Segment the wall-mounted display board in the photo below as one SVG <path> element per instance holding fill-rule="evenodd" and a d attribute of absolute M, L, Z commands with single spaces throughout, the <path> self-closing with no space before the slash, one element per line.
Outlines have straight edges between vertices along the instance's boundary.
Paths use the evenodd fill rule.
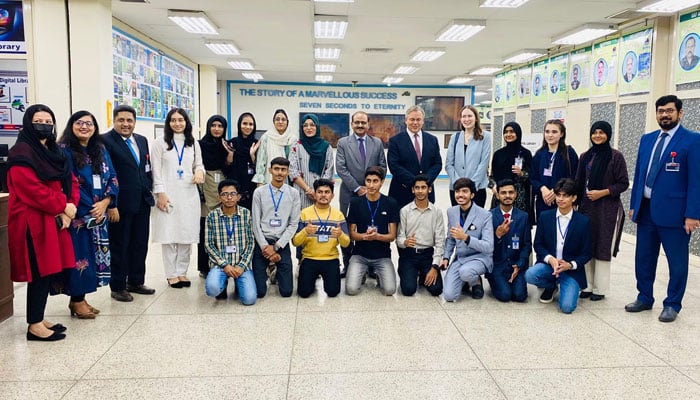
<path fill-rule="evenodd" d="M 620 53 L 622 60 L 617 72 L 619 81 L 619 94 L 646 93 L 650 91 L 651 85 L 651 55 L 653 32 L 652 27 L 644 30 L 626 35 L 622 37 L 621 49 Z"/>
<path fill-rule="evenodd" d="M 675 64 L 675 83 L 678 84 L 700 81 L 700 67 L 698 66 L 700 59 L 700 11 L 695 11 L 680 16 L 678 35 L 677 61 Z"/>

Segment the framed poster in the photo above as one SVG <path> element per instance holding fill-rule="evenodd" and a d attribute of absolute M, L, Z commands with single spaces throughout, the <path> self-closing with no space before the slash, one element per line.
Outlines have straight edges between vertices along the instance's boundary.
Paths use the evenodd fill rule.
<path fill-rule="evenodd" d="M 568 84 L 568 96 L 569 100 L 588 98 L 590 95 L 590 73 L 591 53 L 592 47 L 588 46 L 571 52 L 569 58 L 570 78 Z"/>
<path fill-rule="evenodd" d="M 424 127 L 426 130 L 443 131 L 455 131 L 460 129 L 459 113 L 461 109 L 465 104 L 465 98 L 461 96 L 416 96 L 415 100 L 415 104 L 421 106 L 425 112 L 425 123 Z"/>
<path fill-rule="evenodd" d="M 653 32 L 652 27 L 644 30 L 623 36 L 621 46 L 621 51 L 622 61 L 619 70 L 619 94 L 645 93 L 650 91 L 651 83 L 651 51 Z"/>
<path fill-rule="evenodd" d="M 700 69 L 698 66 L 700 59 L 700 11 L 695 11 L 680 16 L 677 41 L 678 45 L 677 54 L 677 61 L 675 67 L 675 83 L 679 84 L 700 81 Z"/>
<path fill-rule="evenodd" d="M 385 149 L 388 148 L 389 139 L 399 133 L 406 130 L 405 123 L 405 116 L 401 114 L 368 114 L 369 120 L 369 129 L 368 134 L 374 137 L 381 139 Z"/>

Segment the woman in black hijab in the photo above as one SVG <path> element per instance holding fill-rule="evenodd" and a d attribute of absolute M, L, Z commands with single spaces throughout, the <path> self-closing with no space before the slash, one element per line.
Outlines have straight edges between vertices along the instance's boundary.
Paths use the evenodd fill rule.
<path fill-rule="evenodd" d="M 590 218 L 592 237 L 593 257 L 585 267 L 588 286 L 582 290 L 580 297 L 598 301 L 603 299 L 609 288 L 610 268 L 611 257 L 617 255 L 624 221 L 624 211 L 619 194 L 628 189 L 629 183 L 626 162 L 622 154 L 611 147 L 612 127 L 607 121 L 597 121 L 591 126 L 590 135 L 592 145 L 590 149 L 581 155 L 576 176 L 576 181 L 580 188 L 578 198 L 580 212 Z"/>
<path fill-rule="evenodd" d="M 50 108 L 41 104 L 34 104 L 27 109 L 23 118 L 23 126 L 19 133 L 17 142 L 9 152 L 7 181 L 9 190 L 8 219 L 9 251 L 12 280 L 16 282 L 28 282 L 27 293 L 27 340 L 52 341 L 64 339 L 66 329 L 63 325 L 51 323 L 44 319 L 45 307 L 52 283 L 66 269 L 75 268 L 76 262 L 71 237 L 67 229 L 76 214 L 80 196 L 78 182 L 71 172 L 69 161 L 57 145 L 54 125 L 56 120 Z"/>
<path fill-rule="evenodd" d="M 238 205 L 242 206 L 250 210 L 252 206 L 252 198 L 253 192 L 258 185 L 251 181 L 256 172 L 256 160 L 255 156 L 260 142 L 255 138 L 256 126 L 256 120 L 252 113 L 248 112 L 244 112 L 239 117 L 237 123 L 237 129 L 238 135 L 229 141 L 229 148 L 232 152 L 232 161 L 225 171 L 226 177 L 235 180 L 240 184 L 241 196 Z"/>
<path fill-rule="evenodd" d="M 522 137 L 522 130 L 520 126 L 517 122 L 508 122 L 503 129 L 503 138 L 506 145 L 494 153 L 491 166 L 491 185 L 493 192 L 492 209 L 498 204 L 496 193 L 495 183 L 503 179 L 512 179 L 516 184 L 516 189 L 517 195 L 514 206 L 519 209 L 528 213 L 531 225 L 534 220 L 534 213 L 532 209 L 531 192 L 531 187 L 529 175 L 532 162 L 532 155 L 530 151 L 521 145 Z"/>

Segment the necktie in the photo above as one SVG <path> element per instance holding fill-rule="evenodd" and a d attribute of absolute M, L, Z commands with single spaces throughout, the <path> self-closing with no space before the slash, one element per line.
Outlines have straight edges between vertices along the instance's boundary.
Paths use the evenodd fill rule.
<path fill-rule="evenodd" d="M 652 188 L 656 177 L 657 176 L 662 164 L 661 160 L 661 155 L 668 133 L 662 132 L 658 141 L 654 152 L 652 157 L 650 161 L 652 164 L 646 179 L 646 186 Z"/>
<path fill-rule="evenodd" d="M 510 218 L 510 214 L 508 213 L 504 213 L 503 216 L 505 221 L 508 221 Z"/>
<path fill-rule="evenodd" d="M 414 144 L 415 150 L 419 164 L 421 161 L 421 154 L 420 145 L 418 141 L 418 134 L 414 134 Z"/>
<path fill-rule="evenodd" d="M 360 155 L 364 165 L 366 162 L 366 155 L 364 143 L 365 138 L 359 138 L 359 149 Z"/>
<path fill-rule="evenodd" d="M 139 160 L 139 158 L 133 146 L 131 137 L 125 140 L 125 141 L 131 153 L 134 158 L 137 165 L 140 165 Z"/>

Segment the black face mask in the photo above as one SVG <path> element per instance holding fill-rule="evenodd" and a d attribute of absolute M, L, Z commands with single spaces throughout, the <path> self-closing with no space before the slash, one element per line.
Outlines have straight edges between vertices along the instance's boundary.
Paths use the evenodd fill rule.
<path fill-rule="evenodd" d="M 37 136 L 40 140 L 47 139 L 48 139 L 54 136 L 53 129 L 54 131 L 54 125 L 48 124 L 35 123 L 33 124 L 32 124 Z"/>

